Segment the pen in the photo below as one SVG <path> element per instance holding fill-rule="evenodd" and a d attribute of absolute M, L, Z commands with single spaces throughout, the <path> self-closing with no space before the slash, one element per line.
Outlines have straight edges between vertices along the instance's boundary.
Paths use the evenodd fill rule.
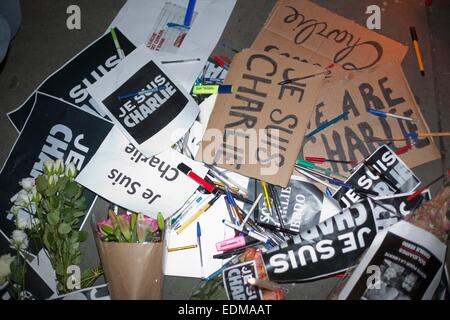
<path fill-rule="evenodd" d="M 317 133 L 325 129 L 343 119 L 347 119 L 349 112 L 347 111 L 345 112 L 329 121 L 328 121 L 317 128 L 311 132 L 306 135 L 306 138 L 310 138 L 311 137 Z"/>
<path fill-rule="evenodd" d="M 190 59 L 183 59 L 179 60 L 165 61 L 161 61 L 162 64 L 179 63 L 190 62 L 196 61 L 200 61 L 202 59 L 198 58 L 194 58 Z"/>
<path fill-rule="evenodd" d="M 200 257 L 200 261 L 202 273 L 202 278 L 204 278 L 204 274 L 203 257 L 202 253 L 201 238 L 201 229 L 200 224 L 201 223 L 197 222 L 197 240 L 199 251 Z"/>
<path fill-rule="evenodd" d="M 208 198 L 208 197 L 204 195 L 202 196 L 198 196 L 189 206 L 185 208 L 182 212 L 172 219 L 171 225 L 174 225 L 176 229 L 180 227 L 180 223 L 185 216 L 193 209 L 202 205 Z"/>
<path fill-rule="evenodd" d="M 444 175 L 441 175 L 425 186 L 421 188 L 420 188 L 414 192 L 414 193 L 407 197 L 406 201 L 410 201 L 418 196 L 425 190 L 435 183 L 444 178 Z"/>
<path fill-rule="evenodd" d="M 209 209 L 220 196 L 221 195 L 220 193 L 216 193 L 212 199 L 203 207 L 194 215 L 185 222 L 176 232 L 178 234 L 179 234 L 185 229 L 202 214 Z"/>
<path fill-rule="evenodd" d="M 402 116 L 395 114 L 390 113 L 381 111 L 375 109 L 369 108 L 367 111 L 371 114 L 381 118 L 384 118 L 389 117 L 401 119 L 409 121 L 416 122 L 416 119 L 410 117 Z"/>
<path fill-rule="evenodd" d="M 261 185 L 263 190 L 264 195 L 267 208 L 271 211 L 272 207 L 270 199 L 268 192 L 267 185 L 265 181 L 260 180 Z"/>
<path fill-rule="evenodd" d="M 262 193 L 260 193 L 257 198 L 248 212 L 241 225 L 240 226 L 240 231 L 243 231 L 244 226 L 247 222 L 255 209 L 257 207 L 260 200 L 262 196 Z"/>
<path fill-rule="evenodd" d="M 330 189 L 336 191 L 339 189 L 316 177 L 311 174 L 310 174 L 304 170 L 303 170 L 300 168 L 296 167 L 295 169 L 299 172 L 303 174 L 305 176 L 323 185 L 324 185 Z"/>
<path fill-rule="evenodd" d="M 193 15 L 196 2 L 196 0 L 189 0 L 188 6 L 186 12 L 184 21 L 184 25 L 188 27 L 191 25 Z"/>
<path fill-rule="evenodd" d="M 164 84 L 163 86 L 159 86 L 154 88 L 131 93 L 119 96 L 118 97 L 119 100 L 124 100 L 124 99 L 132 97 L 149 93 L 152 93 L 160 91 L 166 88 L 166 87 Z"/>
<path fill-rule="evenodd" d="M 348 179 L 348 177 L 342 175 L 336 172 L 326 169 L 319 167 L 315 164 L 305 160 L 301 159 L 300 159 L 295 163 L 299 166 L 307 168 L 312 169 L 318 170 L 326 173 L 330 175 L 332 175 L 340 177 L 344 179 Z"/>
<path fill-rule="evenodd" d="M 193 87 L 192 93 L 196 95 L 200 95 L 219 94 L 232 93 L 233 89 L 232 85 L 224 85 L 214 84 L 212 85 L 197 85 Z"/>
<path fill-rule="evenodd" d="M 171 22 L 167 23 L 167 25 L 168 28 L 173 28 L 178 29 L 182 31 L 186 31 L 190 29 L 190 27 L 185 25 L 180 24 Z"/>
<path fill-rule="evenodd" d="M 292 83 L 298 81 L 304 80 L 315 77 L 319 75 L 327 75 L 331 74 L 331 72 L 330 70 L 326 70 L 326 71 L 321 72 L 297 78 L 287 79 L 278 83 L 280 85 L 284 85 Z"/>
<path fill-rule="evenodd" d="M 119 57 L 122 61 L 125 57 L 125 56 L 124 52 L 121 47 L 116 34 L 115 29 L 116 28 L 111 28 L 111 34 Z"/>
<path fill-rule="evenodd" d="M 217 175 L 221 177 L 226 181 L 233 185 L 246 194 L 248 193 L 247 190 L 247 189 L 237 182 L 230 177 L 226 175 L 222 172 L 213 166 L 208 164 L 205 164 L 209 169 L 217 174 Z"/>
<path fill-rule="evenodd" d="M 429 137 L 435 137 L 450 136 L 450 132 L 434 132 L 436 133 L 428 132 L 420 132 L 416 133 L 410 133 L 403 135 L 408 138 Z"/>
<path fill-rule="evenodd" d="M 177 167 L 178 170 L 185 174 L 190 178 L 205 188 L 208 192 L 212 193 L 216 188 L 215 186 L 209 183 L 199 176 L 193 172 L 191 168 L 185 164 L 183 163 L 179 163 Z"/>
<path fill-rule="evenodd" d="M 238 226 L 224 219 L 221 221 L 227 226 L 238 231 L 239 231 L 245 235 L 246 235 L 260 241 L 264 243 L 268 243 L 269 241 L 269 239 L 268 238 L 263 236 L 258 233 L 251 231 L 243 230 L 242 232 Z"/>
<path fill-rule="evenodd" d="M 422 76 L 425 76 L 425 72 L 421 54 L 419 46 L 417 33 L 415 27 L 410 27 L 410 30 L 411 36 L 415 50 L 417 60 L 419 69 Z"/>
<path fill-rule="evenodd" d="M 409 144 L 401 148 L 395 150 L 396 155 L 400 155 L 405 153 L 415 145 L 413 144 Z"/>
<path fill-rule="evenodd" d="M 311 162 L 319 163 L 330 162 L 338 163 L 355 164 L 355 161 L 340 160 L 328 159 L 321 157 L 305 157 L 305 160 Z"/>

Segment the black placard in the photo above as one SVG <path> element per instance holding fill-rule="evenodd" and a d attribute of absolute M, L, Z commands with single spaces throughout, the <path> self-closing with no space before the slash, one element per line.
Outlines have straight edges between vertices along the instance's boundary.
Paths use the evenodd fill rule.
<path fill-rule="evenodd" d="M 258 288 L 254 287 L 247 282 L 250 278 L 258 279 L 255 260 L 231 266 L 223 271 L 223 280 L 227 295 L 230 300 L 262 300 L 262 292 Z"/>

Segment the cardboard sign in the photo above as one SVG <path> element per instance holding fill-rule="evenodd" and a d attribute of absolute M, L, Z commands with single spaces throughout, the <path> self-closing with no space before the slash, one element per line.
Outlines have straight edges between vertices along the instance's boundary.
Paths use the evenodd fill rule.
<path fill-rule="evenodd" d="M 10 200 L 21 188 L 18 183 L 22 178 L 35 177 L 42 174 L 44 160 L 63 158 L 66 163 L 73 162 L 78 171 L 82 169 L 95 153 L 112 127 L 111 123 L 69 104 L 42 94 L 37 94 L 37 99 L 32 111 L 21 133 L 15 143 L 0 173 L 0 212 L 6 213 L 12 206 Z M 12 231 L 16 228 L 13 214 L 0 214 L 0 228 L 6 235 L 10 235 Z M 89 209 L 96 196 L 90 190 L 83 190 L 87 206 Z"/>
<path fill-rule="evenodd" d="M 323 72 L 322 68 L 305 63 L 300 63 L 293 65 L 290 59 L 275 54 L 252 50 L 245 50 L 236 55 L 226 77 L 225 83 L 233 86 L 236 90 L 231 94 L 222 94 L 217 97 L 214 109 L 209 120 L 207 131 L 203 139 L 202 148 L 196 158 L 203 161 L 238 173 L 246 176 L 264 180 L 270 183 L 285 187 L 292 173 L 295 161 L 299 152 L 308 120 L 313 108 L 323 79 L 323 75 L 305 80 L 297 81 L 287 85 L 279 85 L 279 82 L 289 79 Z"/>
<path fill-rule="evenodd" d="M 310 55 L 303 58 L 314 60 L 316 55 L 322 56 L 331 62 L 340 65 L 344 70 L 353 71 L 365 70 L 377 66 L 384 65 L 389 62 L 401 63 L 407 51 L 407 47 L 353 22 L 317 5 L 310 1 L 304 0 L 279 0 L 265 24 L 264 29 L 274 35 L 285 39 L 291 43 L 292 47 L 302 47 L 310 51 Z"/>
<path fill-rule="evenodd" d="M 130 142 L 148 157 L 162 152 L 167 149 L 181 138 L 193 123 L 199 112 L 198 106 L 189 94 L 175 81 L 170 72 L 165 71 L 163 65 L 151 58 L 150 51 L 145 47 L 140 47 L 122 61 L 119 67 L 111 72 L 100 81 L 88 88 L 88 91 L 98 103 L 98 108 L 109 116 Z M 131 96 L 126 96 L 141 91 L 160 87 L 165 87 L 155 92 Z"/>
<path fill-rule="evenodd" d="M 92 112 L 96 114 L 95 102 L 86 90 L 86 88 L 100 79 L 117 65 L 120 61 L 119 57 L 112 38 L 111 34 L 108 32 L 92 43 L 79 53 L 46 79 L 19 108 L 7 114 L 17 131 L 21 131 L 36 101 L 36 97 L 38 92 L 54 96 L 62 99 L 75 105 L 88 112 Z M 118 40 L 125 55 L 127 55 L 136 48 L 122 33 L 118 28 L 116 32 Z"/>
<path fill-rule="evenodd" d="M 437 288 L 441 279 L 445 260 L 446 246 L 430 233 L 409 223 L 403 221 L 394 225 L 385 231 L 378 234 L 356 269 L 350 277 L 339 295 L 339 299 L 388 300 L 408 300 L 431 299 Z M 378 279 L 373 279 L 373 270 L 378 270 Z M 372 272 L 367 272 L 370 265 Z"/>
<path fill-rule="evenodd" d="M 262 300 L 262 294 L 261 290 L 256 288 L 248 283 L 248 280 L 252 278 L 258 279 L 258 276 L 255 261 L 250 261 L 245 263 L 237 264 L 225 269 L 223 272 L 223 280 L 225 289 L 229 300 Z"/>
<path fill-rule="evenodd" d="M 270 280 L 281 282 L 307 281 L 343 272 L 357 263 L 359 257 L 370 245 L 378 232 L 384 230 L 412 212 L 422 204 L 427 195 L 423 195 L 409 202 L 405 200 L 407 196 L 398 197 L 377 201 L 365 200 L 356 204 L 318 225 L 295 236 L 290 240 L 268 251 L 263 254 L 264 264 Z M 399 213 L 394 215 L 391 211 Z"/>
<path fill-rule="evenodd" d="M 366 164 L 362 164 L 345 182 L 357 188 L 376 192 L 380 196 L 387 196 L 395 194 L 408 193 L 414 191 L 421 183 L 412 170 L 388 147 L 383 145 L 366 160 L 366 163 L 374 169 L 373 173 Z M 347 208 L 353 204 L 361 200 L 361 196 L 356 193 L 354 189 L 340 188 L 333 196 L 340 203 L 343 208 Z"/>
<path fill-rule="evenodd" d="M 307 132 L 312 131 L 327 121 L 346 111 L 350 112 L 348 119 L 339 122 L 304 141 L 303 152 L 305 156 L 322 157 L 339 160 L 360 160 L 367 157 L 383 143 L 371 141 L 378 139 L 402 138 L 403 134 L 420 131 L 429 131 L 422 114 L 415 101 L 400 64 L 407 50 L 405 46 L 320 7 L 309 1 L 298 1 L 287 0 L 278 2 L 271 16 L 253 44 L 252 48 L 282 55 L 297 61 L 307 62 L 324 67 L 335 65 L 330 69 L 331 74 L 326 77 L 309 124 Z M 411 168 L 441 158 L 432 139 L 420 139 L 411 151 L 401 156 Z M 390 118 L 379 118 L 367 113 L 370 108 L 415 118 L 416 122 L 412 122 Z M 344 174 L 349 168 L 347 164 L 330 163 L 331 170 Z M 405 142 L 393 141 L 393 147 L 403 147 Z"/>
<path fill-rule="evenodd" d="M 192 160 L 172 149 L 151 157 L 146 157 L 124 137 L 120 130 L 113 128 L 90 161 L 78 175 L 76 181 L 97 194 L 124 208 L 137 212 L 141 212 L 156 219 L 159 211 L 167 218 L 180 208 L 199 186 L 196 182 L 178 170 L 177 165 L 182 162 L 191 167 L 194 172 L 202 176 L 206 175 L 207 169 L 201 164 Z"/>
<path fill-rule="evenodd" d="M 275 187 L 276 192 L 280 200 L 281 210 L 280 214 L 282 219 L 284 229 L 291 233 L 299 233 L 312 227 L 326 220 L 342 210 L 335 200 L 327 197 L 313 184 L 299 177 L 293 175 L 286 188 Z M 260 225 L 271 228 L 280 229 L 281 224 L 274 208 L 270 211 L 267 207 L 266 201 L 261 200 L 255 213 L 255 221 Z M 249 198 L 255 199 L 259 193 L 263 192 L 260 183 L 251 178 L 249 188 Z M 244 208 L 250 208 L 251 205 L 247 204 Z"/>

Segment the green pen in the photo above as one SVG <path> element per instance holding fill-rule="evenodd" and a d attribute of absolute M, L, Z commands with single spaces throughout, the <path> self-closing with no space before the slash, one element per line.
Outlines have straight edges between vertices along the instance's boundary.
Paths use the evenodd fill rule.
<path fill-rule="evenodd" d="M 121 48 L 114 28 L 111 28 L 111 33 L 116 49 L 118 53 L 119 58 L 122 60 L 126 57 L 125 56 L 124 52 Z"/>
<path fill-rule="evenodd" d="M 326 173 L 330 175 L 338 176 L 345 179 L 348 179 L 348 177 L 342 175 L 336 172 L 326 169 L 319 167 L 313 163 L 302 159 L 298 159 L 300 160 L 297 160 L 296 164 L 302 167 L 318 170 Z"/>

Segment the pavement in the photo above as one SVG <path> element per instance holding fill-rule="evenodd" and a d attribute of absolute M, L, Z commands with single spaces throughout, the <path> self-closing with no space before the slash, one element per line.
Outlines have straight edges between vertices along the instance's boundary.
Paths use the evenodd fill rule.
<path fill-rule="evenodd" d="M 49 75 L 104 32 L 125 1 L 121 0 L 57 0 L 22 0 L 22 25 L 16 37 L 12 42 L 5 61 L 0 66 L 0 164 L 5 161 L 18 135 L 6 117 L 6 113 L 18 107 L 39 85 Z M 366 25 L 366 7 L 375 4 L 381 7 L 381 28 L 378 32 L 411 47 L 409 27 L 414 25 L 418 31 L 427 76 L 422 77 L 418 70 L 414 51 L 410 48 L 403 62 L 403 68 L 411 88 L 429 126 L 431 131 L 450 131 L 450 118 L 447 113 L 450 109 L 447 101 L 450 101 L 450 31 L 450 2 L 446 0 L 435 0 L 429 9 L 424 6 L 424 0 L 363 0 L 359 1 L 347 0 L 315 0 L 318 4 L 329 9 L 362 25 Z M 232 15 L 220 40 L 239 50 L 250 46 L 276 2 L 272 0 L 238 0 Z M 330 290 L 337 282 L 338 278 L 330 278 L 308 283 L 287 285 L 289 299 L 324 299 Z M 450 145 L 450 138 L 435 139 L 443 159 L 413 169 L 425 184 L 449 169 Z M 196 279 L 177 277 L 165 277 L 163 299 L 187 299 L 195 286 L 200 282 Z M 75 2 L 81 9 L 81 30 L 70 30 L 66 27 L 67 7 Z M 93 242 L 86 242 L 83 247 L 85 255 L 86 266 L 98 264 L 98 256 Z M 95 205 L 93 213 L 103 212 L 108 204 L 100 198 Z M 232 57 L 234 53 L 222 47 L 216 49 L 213 54 L 219 53 Z M 433 195 L 441 185 L 435 185 L 432 189 Z"/>

